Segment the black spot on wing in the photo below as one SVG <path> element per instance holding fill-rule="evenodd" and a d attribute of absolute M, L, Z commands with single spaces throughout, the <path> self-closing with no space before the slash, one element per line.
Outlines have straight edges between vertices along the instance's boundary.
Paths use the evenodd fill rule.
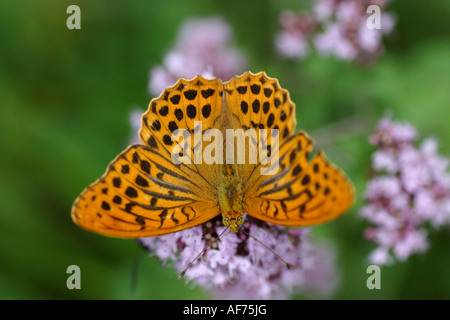
<path fill-rule="evenodd" d="M 141 170 L 148 174 L 150 174 L 150 163 L 148 161 L 144 160 L 142 160 L 140 164 Z"/>
<path fill-rule="evenodd" d="M 264 114 L 267 114 L 270 108 L 270 103 L 268 102 L 264 102 L 263 105 L 263 110 Z"/>
<path fill-rule="evenodd" d="M 114 187 L 119 188 L 120 188 L 121 184 L 121 179 L 120 177 L 116 177 L 114 178 L 113 179 L 113 183 Z"/>
<path fill-rule="evenodd" d="M 264 88 L 264 94 L 268 99 L 272 94 L 273 90 L 269 88 Z"/>
<path fill-rule="evenodd" d="M 180 101 L 180 96 L 178 93 L 177 95 L 173 95 L 170 99 L 170 101 L 174 104 L 178 104 Z"/>
<path fill-rule="evenodd" d="M 258 113 L 260 109 L 260 101 L 257 99 L 255 99 L 252 104 L 252 108 L 254 113 Z"/>
<path fill-rule="evenodd" d="M 244 115 L 247 114 L 248 110 L 248 105 L 246 101 L 241 101 L 240 107 L 241 105 L 241 110 Z"/>
<path fill-rule="evenodd" d="M 163 137 L 163 142 L 167 145 L 172 145 L 173 143 L 172 139 L 169 135 L 165 134 Z"/>
<path fill-rule="evenodd" d="M 157 112 L 156 106 L 156 102 L 153 101 L 151 104 L 151 111 L 156 114 Z"/>
<path fill-rule="evenodd" d="M 125 193 L 128 197 L 132 198 L 136 198 L 138 195 L 137 190 L 134 188 L 130 186 L 126 189 Z"/>
<path fill-rule="evenodd" d="M 191 104 L 189 104 L 186 109 L 187 116 L 191 119 L 194 119 L 196 117 L 197 111 L 195 106 Z"/>
<path fill-rule="evenodd" d="M 193 100 L 195 99 L 197 95 L 197 91 L 195 90 L 188 90 L 184 92 L 184 94 L 185 98 L 189 100 Z"/>
<path fill-rule="evenodd" d="M 161 116 L 165 116 L 167 115 L 169 110 L 168 107 L 169 106 L 164 106 L 160 108 L 159 113 Z"/>
<path fill-rule="evenodd" d="M 301 166 L 298 164 L 299 165 L 295 166 L 292 172 L 292 175 L 295 176 L 299 174 L 302 170 Z"/>
<path fill-rule="evenodd" d="M 281 101 L 277 98 L 274 99 L 274 104 L 276 108 L 279 108 L 281 104 Z"/>
<path fill-rule="evenodd" d="M 207 104 L 203 106 L 202 110 L 202 114 L 204 118 L 208 118 L 210 116 L 211 112 L 211 105 L 209 104 Z"/>
<path fill-rule="evenodd" d="M 208 98 L 214 94 L 215 90 L 210 88 L 209 89 L 203 90 L 202 89 L 201 93 L 204 99 Z"/>
<path fill-rule="evenodd" d="M 170 132 L 174 133 L 173 132 L 178 129 L 178 126 L 176 122 L 174 121 L 170 121 L 168 125 L 168 127 L 170 131 Z"/>
<path fill-rule="evenodd" d="M 129 165 L 125 164 L 127 165 L 122 165 L 121 170 L 122 173 L 124 174 L 128 174 L 129 172 Z"/>
<path fill-rule="evenodd" d="M 101 205 L 102 209 L 109 211 L 111 208 L 109 204 L 107 202 L 103 201 Z"/>
<path fill-rule="evenodd" d="M 259 94 L 260 90 L 261 90 L 261 86 L 256 84 L 254 84 L 250 87 L 253 94 Z"/>
<path fill-rule="evenodd" d="M 310 181 L 310 177 L 307 173 L 303 178 L 301 182 L 302 185 L 307 185 Z"/>
<path fill-rule="evenodd" d="M 136 216 L 135 220 L 138 224 L 142 225 L 145 225 L 145 219 L 141 216 Z"/>
<path fill-rule="evenodd" d="M 155 119 L 152 124 L 151 127 L 152 129 L 156 131 L 160 131 L 161 129 L 161 124 L 159 120 L 157 119 Z"/>
<path fill-rule="evenodd" d="M 148 187 L 149 185 L 148 181 L 140 175 L 137 175 L 137 176 L 135 180 L 136 184 L 142 187 Z"/>
<path fill-rule="evenodd" d="M 132 163 L 138 163 L 139 159 L 139 154 L 138 156 L 137 152 L 134 152 L 132 156 Z"/>
<path fill-rule="evenodd" d="M 314 172 L 317 173 L 319 172 L 319 166 L 316 162 L 316 164 L 314 164 L 313 169 Z"/>
<path fill-rule="evenodd" d="M 268 117 L 267 123 L 267 127 L 269 127 L 269 128 L 273 125 L 275 118 L 272 112 Z"/>
<path fill-rule="evenodd" d="M 175 108 L 174 114 L 178 121 L 181 121 L 182 120 L 184 115 L 182 110 L 178 108 L 176 110 Z"/>
<path fill-rule="evenodd" d="M 148 145 L 154 148 L 157 148 L 157 143 L 154 137 L 152 136 L 150 136 L 147 141 Z"/>
<path fill-rule="evenodd" d="M 247 86 L 241 86 L 237 88 L 238 93 L 243 94 L 245 94 L 247 91 Z"/>

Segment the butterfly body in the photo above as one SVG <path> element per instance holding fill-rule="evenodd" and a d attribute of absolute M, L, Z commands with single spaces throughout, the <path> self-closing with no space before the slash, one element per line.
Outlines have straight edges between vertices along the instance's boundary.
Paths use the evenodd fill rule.
<path fill-rule="evenodd" d="M 151 101 L 148 110 L 142 115 L 142 126 L 139 134 L 142 144 L 130 146 L 112 161 L 103 176 L 85 189 L 76 200 L 72 208 L 72 218 L 75 223 L 86 229 L 105 235 L 128 238 L 134 238 L 166 234 L 197 226 L 221 214 L 224 225 L 229 227 L 231 232 L 237 232 L 244 219 L 244 212 L 259 220 L 287 226 L 308 226 L 332 220 L 346 211 L 354 202 L 354 188 L 343 172 L 327 160 L 323 151 L 310 158 L 313 141 L 305 132 L 295 133 L 296 122 L 295 105 L 291 100 L 288 91 L 280 87 L 276 79 L 268 77 L 264 72 L 256 73 L 247 72 L 223 84 L 219 79 L 208 79 L 198 76 L 190 80 L 182 79 Z M 182 155 L 187 150 L 183 163 L 174 161 L 173 155 Z M 178 129 L 185 130 L 186 135 L 174 137 Z M 257 152 L 257 157 L 252 157 L 252 150 Z M 244 137 L 243 143 L 239 144 L 239 137 Z"/>
<path fill-rule="evenodd" d="M 230 227 L 230 232 L 235 233 L 238 231 L 239 227 L 244 222 L 243 213 L 243 195 L 242 180 L 236 175 L 236 171 L 231 164 L 224 165 L 223 175 L 218 184 L 218 202 L 224 225 Z"/>

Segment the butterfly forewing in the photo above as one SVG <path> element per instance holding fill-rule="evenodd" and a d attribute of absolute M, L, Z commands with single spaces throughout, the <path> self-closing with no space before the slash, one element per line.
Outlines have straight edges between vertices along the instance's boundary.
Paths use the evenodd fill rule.
<path fill-rule="evenodd" d="M 246 198 L 253 194 L 251 189 L 260 178 L 264 168 L 270 168 L 272 163 L 279 157 L 279 148 L 283 141 L 289 138 L 294 131 L 296 123 L 295 112 L 295 105 L 290 99 L 288 91 L 281 88 L 276 79 L 270 78 L 263 72 L 255 74 L 248 72 L 236 77 L 224 84 L 225 106 L 230 117 L 230 127 L 235 130 L 244 130 L 249 138 L 246 140 L 245 151 L 235 146 L 236 153 L 244 153 L 246 162 L 235 166 L 239 178 L 243 184 Z M 256 150 L 257 158 L 256 162 L 251 161 L 252 148 Z M 231 142 L 227 140 L 227 147 Z M 266 170 L 265 174 L 271 174 Z"/>
<path fill-rule="evenodd" d="M 72 212 L 73 220 L 84 228 L 108 235 L 132 238 L 170 233 L 200 224 L 218 215 L 216 188 L 213 182 L 219 178 L 221 170 L 215 166 L 207 165 L 202 161 L 194 162 L 194 152 L 199 151 L 202 156 L 204 148 L 208 146 L 208 142 L 197 143 L 193 138 L 197 132 L 201 137 L 207 129 L 215 127 L 221 114 L 223 89 L 222 83 L 218 79 L 210 80 L 198 77 L 190 81 L 181 79 L 172 87 L 165 90 L 160 97 L 151 101 L 147 112 L 143 115 L 140 136 L 143 146 L 136 145 L 128 148 L 111 163 L 105 175 L 85 190 L 75 202 Z M 187 135 L 183 145 L 187 144 L 190 152 L 186 153 L 191 163 L 175 163 L 172 155 L 180 155 L 173 150 L 177 144 L 172 135 L 178 129 L 184 129 Z"/>
<path fill-rule="evenodd" d="M 188 161 L 184 161 L 179 167 L 205 190 L 205 196 L 215 196 L 215 186 L 210 183 L 218 180 L 221 171 L 218 166 L 209 165 L 203 158 L 205 148 L 215 140 L 204 141 L 203 136 L 208 129 L 218 128 L 222 109 L 223 84 L 217 79 L 211 80 L 198 76 L 191 80 L 180 79 L 175 85 L 163 91 L 159 98 L 152 100 L 147 111 L 142 118 L 142 127 L 140 131 L 140 138 L 143 144 L 156 149 L 163 155 L 170 159 L 185 156 Z M 177 129 L 179 136 L 175 135 Z"/>

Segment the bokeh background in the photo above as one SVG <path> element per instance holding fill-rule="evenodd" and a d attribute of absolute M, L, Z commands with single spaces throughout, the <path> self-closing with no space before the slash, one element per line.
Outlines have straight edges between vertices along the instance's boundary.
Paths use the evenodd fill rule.
<path fill-rule="evenodd" d="M 408 261 L 382 268 L 382 290 L 368 290 L 366 286 L 367 255 L 375 247 L 362 236 L 366 224 L 357 214 L 370 170 L 370 157 L 373 147 L 366 141 L 378 120 L 389 109 L 394 118 L 411 122 L 423 136 L 438 138 L 440 154 L 448 155 L 450 150 L 450 1 L 395 0 L 388 7 L 398 17 L 395 29 L 385 40 L 385 52 L 374 64 L 364 66 L 312 54 L 302 61 L 282 60 L 274 50 L 273 38 L 279 29 L 278 14 L 285 9 L 295 10 L 306 6 L 306 1 L 267 0 L 251 1 L 232 0 L 198 1 L 63 1 L 3 0 L 0 4 L 0 299 L 191 299 L 210 298 L 209 293 L 177 279 L 175 270 L 163 266 L 133 241 L 108 238 L 86 232 L 73 224 L 70 218 L 71 205 L 82 189 L 101 175 L 110 161 L 127 146 L 132 135 L 129 118 L 130 112 L 137 108 L 145 109 L 152 96 L 148 93 L 149 69 L 159 64 L 172 45 L 182 22 L 191 17 L 221 16 L 229 23 L 235 35 L 235 45 L 246 54 L 250 71 L 264 71 L 270 76 L 277 77 L 297 104 L 298 127 L 307 131 L 325 148 L 330 158 L 344 168 L 356 186 L 358 199 L 353 209 L 338 220 L 315 228 L 314 233 L 334 244 L 342 280 L 332 299 L 450 299 L 449 229 L 430 232 L 431 247 L 426 253 L 412 256 Z M 71 3 L 81 7 L 82 30 L 66 29 L 66 9 Z M 73 264 L 81 267 L 81 290 L 68 290 L 66 268 Z"/>

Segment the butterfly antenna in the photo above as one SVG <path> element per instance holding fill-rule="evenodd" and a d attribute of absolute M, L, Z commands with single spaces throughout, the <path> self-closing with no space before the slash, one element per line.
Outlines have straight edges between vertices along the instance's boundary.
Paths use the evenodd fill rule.
<path fill-rule="evenodd" d="M 212 245 L 208 244 L 204 246 L 206 247 L 189 263 L 189 265 L 179 274 L 179 278 L 183 278 L 188 269 L 192 266 L 197 259 L 204 254 L 207 250 L 211 248 L 211 246 Z M 220 234 L 216 239 L 216 242 L 228 229 L 228 225 Z"/>
<path fill-rule="evenodd" d="M 294 268 L 293 265 L 292 265 L 288 263 L 277 254 L 269 247 L 258 239 L 245 230 L 241 227 L 240 226 L 240 231 L 241 231 L 246 235 L 250 237 L 259 243 L 267 249 L 289 269 L 291 270 Z"/>

